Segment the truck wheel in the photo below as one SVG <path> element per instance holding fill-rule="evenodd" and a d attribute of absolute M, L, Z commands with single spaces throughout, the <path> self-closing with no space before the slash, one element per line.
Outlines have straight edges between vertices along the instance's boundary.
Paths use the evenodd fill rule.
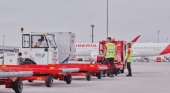
<path fill-rule="evenodd" d="M 98 72 L 97 75 L 98 79 L 101 79 L 101 72 Z"/>
<path fill-rule="evenodd" d="M 110 70 L 107 70 L 107 76 L 110 77 Z"/>
<path fill-rule="evenodd" d="M 30 64 L 34 64 L 34 65 L 36 64 L 31 61 L 27 60 L 26 60 L 22 62 L 21 61 L 21 65 Z"/>
<path fill-rule="evenodd" d="M 28 82 L 33 82 L 33 80 L 28 80 Z"/>
<path fill-rule="evenodd" d="M 45 81 L 46 87 L 52 87 L 53 81 L 52 77 L 48 76 L 46 76 L 46 80 Z"/>
<path fill-rule="evenodd" d="M 65 80 L 67 84 L 71 84 L 72 78 L 70 74 L 69 73 L 66 77 L 65 75 Z"/>
<path fill-rule="evenodd" d="M 13 84 L 13 90 L 17 93 L 21 93 L 23 89 L 23 82 L 18 78 Z"/>
<path fill-rule="evenodd" d="M 91 79 L 91 74 L 92 73 L 88 72 L 87 71 L 86 76 L 87 81 L 90 81 Z"/>

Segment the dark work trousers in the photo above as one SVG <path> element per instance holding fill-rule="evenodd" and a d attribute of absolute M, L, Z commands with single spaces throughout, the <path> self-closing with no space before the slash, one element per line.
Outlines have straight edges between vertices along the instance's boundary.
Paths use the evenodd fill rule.
<path fill-rule="evenodd" d="M 106 66 L 108 63 L 109 61 L 110 63 L 111 72 L 110 72 L 112 76 L 114 73 L 114 58 L 105 58 L 104 63 Z M 105 71 L 104 69 L 103 74 L 106 74 L 106 70 Z"/>
<path fill-rule="evenodd" d="M 129 62 L 125 62 L 127 63 L 128 75 L 132 75 L 131 70 L 131 63 Z"/>

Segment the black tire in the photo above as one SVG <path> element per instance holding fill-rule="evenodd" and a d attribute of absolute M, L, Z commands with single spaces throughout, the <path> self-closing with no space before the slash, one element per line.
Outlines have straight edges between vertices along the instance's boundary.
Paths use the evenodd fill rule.
<path fill-rule="evenodd" d="M 121 73 L 124 73 L 124 67 L 121 71 L 120 69 Z"/>
<path fill-rule="evenodd" d="M 53 78 L 49 76 L 46 76 L 46 80 L 45 81 L 46 87 L 52 87 L 53 82 Z"/>
<path fill-rule="evenodd" d="M 107 70 L 107 76 L 110 77 L 110 75 L 111 71 L 109 70 Z"/>
<path fill-rule="evenodd" d="M 13 84 L 13 89 L 15 92 L 16 93 L 21 93 L 23 89 L 23 82 L 18 78 Z"/>
<path fill-rule="evenodd" d="M 26 61 L 21 62 L 21 65 L 30 64 L 34 64 L 35 66 L 35 63 L 29 60 L 24 60 Z"/>
<path fill-rule="evenodd" d="M 117 72 L 117 74 L 120 74 L 120 69 L 118 69 Z"/>
<path fill-rule="evenodd" d="M 121 71 L 121 73 L 124 73 L 124 66 L 123 64 L 123 69 L 119 71 Z"/>
<path fill-rule="evenodd" d="M 115 76 L 117 76 L 117 69 L 115 69 L 114 72 Z"/>
<path fill-rule="evenodd" d="M 33 80 L 28 80 L 28 82 L 33 82 Z"/>
<path fill-rule="evenodd" d="M 88 72 L 87 71 L 86 76 L 87 81 L 90 81 L 91 79 L 91 74 L 92 73 Z"/>
<path fill-rule="evenodd" d="M 101 79 L 101 72 L 98 72 L 97 75 L 98 79 Z"/>
<path fill-rule="evenodd" d="M 98 73 L 96 73 L 96 77 L 98 77 Z"/>
<path fill-rule="evenodd" d="M 69 73 L 66 77 L 65 75 L 65 80 L 67 84 L 71 84 L 72 78 L 70 74 Z"/>

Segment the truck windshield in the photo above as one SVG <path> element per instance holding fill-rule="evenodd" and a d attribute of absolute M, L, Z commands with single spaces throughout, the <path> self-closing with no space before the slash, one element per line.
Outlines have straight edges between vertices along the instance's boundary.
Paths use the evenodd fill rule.
<path fill-rule="evenodd" d="M 52 49 L 53 48 L 56 48 L 56 43 L 54 39 L 54 35 L 52 34 L 48 34 L 47 38 L 45 35 L 31 35 L 31 37 L 32 41 L 31 39 L 32 43 L 31 44 L 32 48 L 49 48 L 50 45 Z M 47 41 L 49 41 L 49 45 L 48 42 Z"/>
<path fill-rule="evenodd" d="M 49 41 L 50 45 L 52 48 L 56 48 L 57 46 L 55 41 L 54 36 L 53 34 L 48 34 L 47 38 Z"/>
<path fill-rule="evenodd" d="M 34 48 L 48 48 L 47 38 L 46 40 L 45 35 L 31 35 L 31 42 L 32 40 L 31 47 Z"/>

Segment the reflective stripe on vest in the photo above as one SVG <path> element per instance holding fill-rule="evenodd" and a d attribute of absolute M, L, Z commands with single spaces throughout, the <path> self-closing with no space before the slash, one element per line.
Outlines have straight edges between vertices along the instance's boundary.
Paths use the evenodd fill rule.
<path fill-rule="evenodd" d="M 114 58 L 115 52 L 115 45 L 112 43 L 107 43 L 106 45 L 107 49 L 105 58 Z"/>
<path fill-rule="evenodd" d="M 132 62 L 133 61 L 132 56 L 133 52 L 131 48 L 129 48 L 129 49 L 127 49 L 126 54 L 126 58 L 128 54 L 128 51 L 130 49 L 130 53 L 129 58 L 128 56 L 127 62 Z"/>

